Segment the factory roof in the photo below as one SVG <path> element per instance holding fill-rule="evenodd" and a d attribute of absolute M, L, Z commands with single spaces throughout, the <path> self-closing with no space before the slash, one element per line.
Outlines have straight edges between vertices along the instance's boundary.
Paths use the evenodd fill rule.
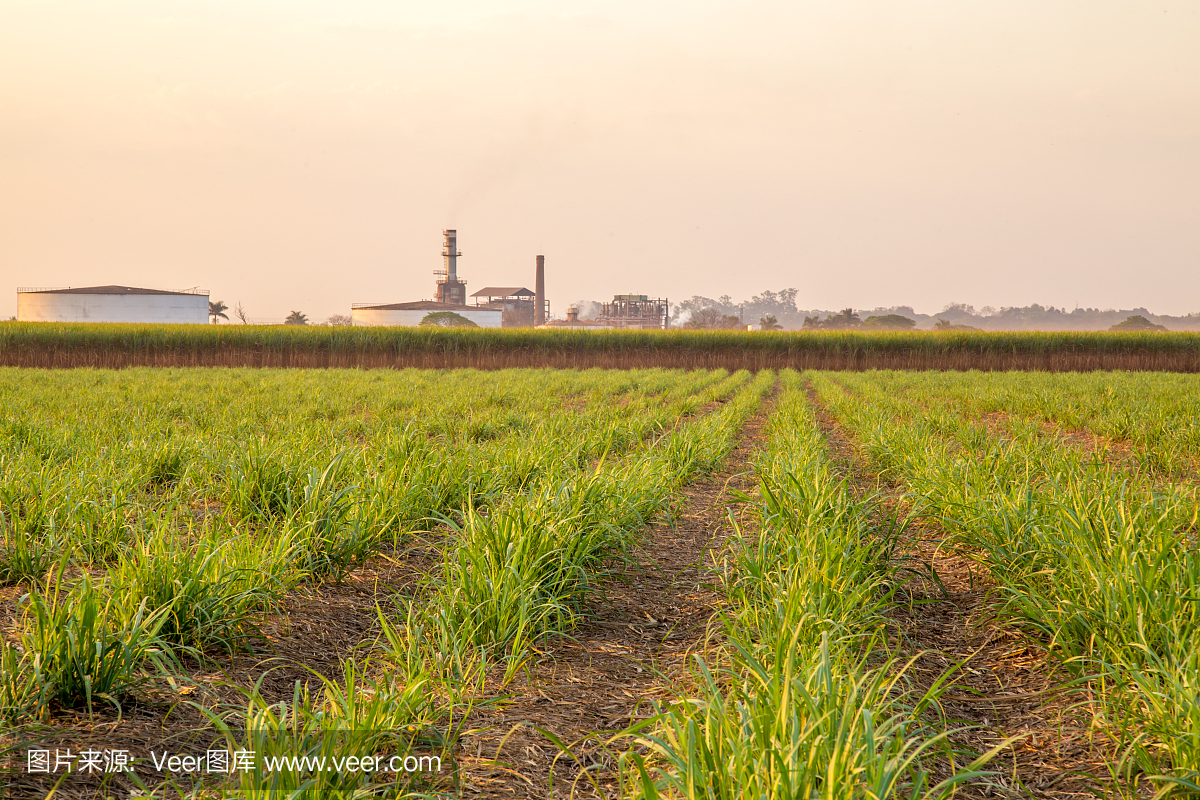
<path fill-rule="evenodd" d="M 48 293 L 71 294 L 111 295 L 183 295 L 208 294 L 207 290 L 170 291 L 114 285 L 102 285 L 104 286 L 57 288 L 19 288 L 17 293 Z"/>
<path fill-rule="evenodd" d="M 486 287 L 470 295 L 473 297 L 513 297 L 517 296 L 526 297 L 535 297 L 535 293 L 527 288 L 523 287 Z"/>
<path fill-rule="evenodd" d="M 440 311 L 460 311 L 464 310 L 477 311 L 486 310 L 476 306 L 445 303 L 434 301 L 425 300 L 412 302 L 385 304 L 359 303 L 352 304 L 352 308 L 357 309 L 392 310 L 417 310 Z"/>

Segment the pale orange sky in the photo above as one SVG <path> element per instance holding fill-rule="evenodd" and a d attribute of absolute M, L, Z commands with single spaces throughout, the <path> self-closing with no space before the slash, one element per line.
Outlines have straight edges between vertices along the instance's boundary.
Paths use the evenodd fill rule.
<path fill-rule="evenodd" d="M 547 289 L 557 314 L 571 301 L 637 292 L 683 300 L 694 294 L 742 296 L 796 286 L 801 309 L 908 304 L 930 314 L 953 300 L 981 305 L 1146 306 L 1158 313 L 1200 312 L 1200 2 L 1084 2 L 441 2 L 10 2 L 0 2 L 0 317 L 15 313 L 15 287 L 114 283 L 176 289 L 197 286 L 263 320 L 297 309 L 318 320 L 360 301 L 405 301 L 431 297 L 443 227 L 457 227 L 469 292 L 490 285 L 531 285 L 534 254 L 547 256 Z"/>

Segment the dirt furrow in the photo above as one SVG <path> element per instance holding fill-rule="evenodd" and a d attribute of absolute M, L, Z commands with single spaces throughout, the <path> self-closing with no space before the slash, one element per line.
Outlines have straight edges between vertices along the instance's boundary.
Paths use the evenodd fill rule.
<path fill-rule="evenodd" d="M 106 699 L 98 700 L 92 717 L 84 710 L 56 710 L 45 728 L 20 729 L 12 734 L 20 757 L 25 746 L 78 755 L 85 751 L 127 751 L 132 757 L 148 758 L 152 752 L 166 751 L 186 755 L 203 754 L 216 736 L 209 719 L 190 703 L 197 702 L 206 707 L 245 708 L 244 691 L 256 686 L 268 703 L 292 699 L 295 683 L 318 684 L 314 673 L 340 681 L 344 660 L 378 635 L 376 603 L 387 607 L 389 597 L 403 586 L 409 571 L 398 561 L 381 555 L 337 583 L 298 587 L 285 598 L 282 608 L 260 626 L 262 637 L 254 642 L 257 652 L 239 652 L 232 656 L 214 651 L 202 662 L 185 657 L 174 685 L 159 677 L 116 706 Z M 52 793 L 58 799 L 128 796 L 136 787 L 125 774 L 85 773 L 73 772 Z M 10 774 L 0 773 L 0 798 L 44 798 L 64 774 L 30 774 L 21 763 L 12 762 Z M 14 597 L 27 587 L 8 587 L 0 598 Z M 156 773 L 134 768 L 153 786 Z M 0 734 L 0 748 L 7 743 Z"/>
<path fill-rule="evenodd" d="M 1093 741 L 1084 692 L 1058 692 L 1058 688 L 1067 680 L 1039 644 L 996 617 L 997 596 L 986 570 L 947 545 L 947 535 L 934 520 L 919 518 L 908 528 L 903 546 L 897 552 L 912 576 L 889 615 L 902 649 L 909 654 L 921 653 L 911 674 L 918 683 L 929 685 L 946 670 L 961 664 L 942 703 L 952 727 L 968 727 L 950 737 L 956 746 L 979 754 L 1012 737 L 1019 738 L 991 763 L 993 788 L 969 787 L 959 795 L 966 798 L 1005 796 L 1063 799 L 1091 797 L 1098 784 L 1091 776 L 1104 775 L 1106 760 L 1102 746 Z M 863 494 L 878 494 L 884 503 L 903 508 L 912 502 L 905 487 L 880 482 L 854 439 L 829 412 L 814 389 L 808 388 L 818 425 L 838 465 Z"/>
<path fill-rule="evenodd" d="M 615 755 L 600 745 L 605 736 L 651 714 L 651 700 L 668 701 L 679 681 L 686 680 L 688 658 L 705 645 L 709 622 L 720 601 L 710 584 L 709 553 L 719 549 L 730 532 L 727 510 L 750 523 L 754 507 L 735 499 L 733 492 L 753 492 L 756 485 L 750 462 L 763 443 L 763 430 L 774 402 L 774 395 L 744 425 L 733 450 L 720 470 L 685 487 L 674 519 L 651 524 L 632 568 L 607 588 L 603 600 L 594 604 L 588 619 L 568 637 L 552 643 L 531 670 L 503 690 L 506 700 L 471 716 L 470 725 L 484 730 L 465 739 L 459 759 L 464 796 L 507 798 L 616 797 Z M 547 731 L 570 746 L 570 755 L 563 754 L 542 731 Z"/>

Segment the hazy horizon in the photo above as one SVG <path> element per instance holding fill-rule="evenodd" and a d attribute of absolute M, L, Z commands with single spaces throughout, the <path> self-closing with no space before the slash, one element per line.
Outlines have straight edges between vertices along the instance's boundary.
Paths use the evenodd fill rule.
<path fill-rule="evenodd" d="M 553 3 L 141 2 L 94 5 L 0 2 L 0 203 L 0 318 L 16 313 L 16 287 L 115 284 L 180 289 L 198 285 L 256 319 L 279 319 L 295 308 L 316 322 L 359 301 L 400 302 L 431 297 L 444 227 L 457 228 L 468 294 L 489 285 L 532 285 L 534 255 L 546 254 L 548 295 L 560 315 L 570 302 L 633 292 L 682 300 L 796 287 L 800 309 L 909 306 L 931 315 L 953 301 L 981 306 L 1144 307 L 1159 315 L 1200 311 L 1200 7 L 1193 3 L 1067 2 L 1054 4 L 613 2 Z"/>

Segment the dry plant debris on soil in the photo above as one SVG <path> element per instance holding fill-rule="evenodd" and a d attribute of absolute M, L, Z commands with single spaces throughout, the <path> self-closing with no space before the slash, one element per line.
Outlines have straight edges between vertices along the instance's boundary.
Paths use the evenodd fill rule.
<path fill-rule="evenodd" d="M 708 586 L 708 548 L 720 544 L 732 491 L 752 488 L 749 461 L 769 412 L 762 408 L 742 429 L 740 440 L 720 471 L 685 487 L 672 520 L 650 525 L 636 564 L 593 605 L 592 613 L 570 636 L 551 640 L 541 662 L 508 686 L 497 687 L 498 701 L 478 708 L 468 724 L 478 730 L 456 752 L 457 769 L 466 771 L 458 792 L 469 795 L 550 796 L 550 776 L 558 750 L 534 729 L 535 725 L 573 742 L 588 734 L 621 728 L 648 712 L 651 699 L 669 699 L 674 678 L 682 675 L 687 654 L 702 645 L 717 598 Z M 185 661 L 181 675 L 168 684 L 158 682 L 124 699 L 120 709 L 100 702 L 92 713 L 55 710 L 52 726 L 37 732 L 38 747 L 67 751 L 104 750 L 202 752 L 213 731 L 197 705 L 212 709 L 243 706 L 239 691 L 256 687 L 267 704 L 290 699 L 296 683 L 313 683 L 316 675 L 337 679 L 346 659 L 378 639 L 377 608 L 388 608 L 395 597 L 420 591 L 421 577 L 438 569 L 437 533 L 410 538 L 408 549 L 377 555 L 337 583 L 301 584 L 287 596 L 284 607 L 264 621 L 255 651 L 212 662 Z M 45 796 L 45 777 L 18 772 L 6 778 L 9 796 Z M 18 618 L 17 599 L 28 587 L 6 587 L 0 601 L 6 634 Z M 97 797 L 94 785 L 61 785 L 54 797 Z M 112 775 L 103 791 L 119 796 L 137 788 L 121 774 Z M 580 765 L 560 759 L 559 774 L 575 775 Z M 597 762 L 596 749 L 585 744 L 576 755 Z M 711 402 L 696 411 L 701 418 L 719 405 Z"/>
<path fill-rule="evenodd" d="M 606 587 L 604 600 L 593 604 L 589 617 L 567 637 L 553 642 L 544 649 L 542 659 L 513 683 L 496 689 L 503 701 L 479 711 L 469 722 L 481 730 L 463 742 L 464 795 L 473 797 L 530 798 L 616 796 L 615 747 L 605 747 L 606 733 L 616 732 L 653 713 L 652 701 L 668 702 L 686 678 L 689 657 L 704 648 L 720 598 L 710 585 L 710 555 L 721 547 L 730 530 L 729 510 L 741 524 L 753 524 L 753 507 L 736 498 L 735 493 L 751 493 L 756 485 L 750 461 L 761 445 L 772 402 L 768 401 L 743 427 L 736 445 L 720 470 L 686 486 L 673 519 L 652 523 L 637 554 L 637 563 Z M 541 732 L 549 732 L 571 749 L 566 754 Z"/>
<path fill-rule="evenodd" d="M 493 677 L 465 725 L 471 729 L 457 750 L 458 794 L 471 797 L 615 797 L 617 792 L 616 755 L 622 744 L 605 745 L 606 737 L 650 716 L 655 702 L 668 702 L 689 685 L 689 659 L 712 644 L 712 617 L 722 604 L 708 567 L 736 523 L 749 528 L 756 524 L 754 456 L 763 446 L 773 397 L 745 422 L 725 463 L 714 473 L 683 486 L 672 518 L 648 526 L 631 562 L 590 603 L 582 621 L 567 634 L 541 641 L 536 658 L 508 684 Z M 992 786 L 965 787 L 958 796 L 1077 798 L 1102 793 L 1113 746 L 1097 733 L 1086 688 L 1072 688 L 1043 645 L 998 615 L 996 587 L 971 554 L 952 547 L 937 520 L 920 515 L 920 500 L 905 485 L 886 483 L 876 474 L 858 441 L 837 421 L 810 386 L 809 399 L 835 462 L 860 496 L 878 495 L 891 510 L 917 512 L 899 554 L 909 577 L 889 615 L 896 644 L 917 659 L 910 675 L 928 687 L 949 669 L 954 681 L 941 700 L 952 727 L 967 725 L 951 737 L 964 750 L 981 752 L 1010 741 L 993 763 Z M 438 565 L 437 531 L 424 541 L 414 538 L 407 549 L 376 556 L 337 583 L 304 585 L 288 594 L 284 608 L 263 623 L 259 651 L 192 667 L 181 681 L 138 694 L 118 710 L 101 703 L 94 716 L 58 712 L 43 741 L 50 748 L 120 747 L 142 751 L 171 742 L 179 750 L 201 740 L 206 718 L 190 703 L 238 705 L 238 690 L 257 684 L 268 702 L 290 698 L 295 683 L 319 675 L 337 677 L 346 659 L 378 637 L 377 608 L 414 591 Z M 1045 435 L 1130 469 L 1138 463 L 1132 447 L 1043 422 Z M 7 635 L 19 615 L 19 586 L 0 589 L 0 621 Z M 26 776 L 5 776 L 11 796 L 45 796 Z M 996 412 L 978 419 L 994 437 L 1003 438 L 1010 418 Z M 65 787 L 56 797 L 93 796 Z M 716 401 L 695 410 L 700 418 L 714 411 Z M 117 778 L 109 788 L 118 794 L 130 787 Z"/>
<path fill-rule="evenodd" d="M 379 556 L 340 582 L 296 589 L 288 598 L 284 609 L 261 626 L 265 639 L 255 653 L 240 653 L 222 662 L 186 663 L 184 679 L 174 685 L 160 684 L 125 701 L 120 709 L 99 702 L 90 718 L 85 710 L 54 713 L 53 726 L 36 735 L 36 746 L 54 751 L 125 750 L 136 753 L 168 750 L 179 753 L 202 753 L 212 737 L 208 719 L 190 703 L 213 707 L 218 703 L 242 705 L 238 690 L 258 685 L 268 703 L 291 699 L 295 682 L 310 683 L 315 674 L 336 679 L 346 658 L 378 636 L 376 608 L 412 581 L 413 570 L 406 553 Z M 8 794 L 0 791 L 0 798 L 45 797 L 45 784 L 39 777 L 19 772 L 3 776 Z M 96 787 L 63 785 L 54 792 L 54 798 L 96 798 Z M 112 775 L 106 791 L 110 796 L 126 796 L 137 788 L 119 775 Z M 9 587 L 5 594 L 6 622 L 12 624 L 17 587 Z M 418 550 L 417 568 L 426 567 Z"/>
<path fill-rule="evenodd" d="M 1097 778 L 1106 774 L 1105 742 L 1095 740 L 1085 692 L 1062 689 L 1068 679 L 1039 644 L 995 616 L 996 595 L 989 576 L 967 557 L 947 546 L 946 535 L 933 520 L 918 517 L 906 532 L 906 547 L 897 549 L 897 555 L 916 568 L 890 613 L 901 647 L 911 656 L 920 654 L 911 673 L 919 680 L 930 684 L 948 669 L 955 669 L 949 692 L 942 696 L 945 715 L 968 727 L 951 735 L 954 743 L 975 752 L 984 752 L 1007 740 L 1013 740 L 989 767 L 997 771 L 989 788 L 968 786 L 959 793 L 964 798 L 1004 796 L 1067 799 L 1093 797 L 1101 788 Z M 855 443 L 809 387 L 818 425 L 840 467 L 862 495 L 878 494 L 890 505 L 912 506 L 903 486 L 888 485 L 873 474 Z"/>

